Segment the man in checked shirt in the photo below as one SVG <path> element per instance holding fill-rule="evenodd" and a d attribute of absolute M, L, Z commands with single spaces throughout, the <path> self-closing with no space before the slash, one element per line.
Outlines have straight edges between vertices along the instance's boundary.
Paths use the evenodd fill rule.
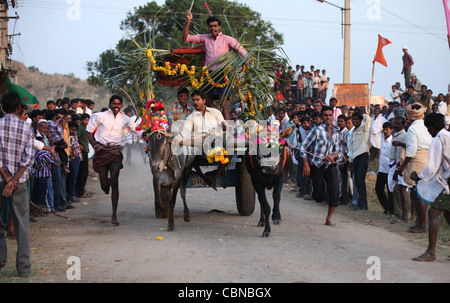
<path fill-rule="evenodd" d="M 11 202 L 13 222 L 17 241 L 17 254 L 16 267 L 20 277 L 25 277 L 30 275 L 31 271 L 30 254 L 31 256 L 29 237 L 29 206 L 26 182 L 29 176 L 27 172 L 28 168 L 33 164 L 34 156 L 33 152 L 34 140 L 34 135 L 31 125 L 19 119 L 17 115 L 20 111 L 21 97 L 16 93 L 7 93 L 2 97 L 3 108 L 7 115 L 0 120 L 0 200 L 4 200 L 7 197 L 11 197 Z M 4 233 L 0 231 L 0 268 L 5 266 L 7 255 L 6 239 Z"/>
<path fill-rule="evenodd" d="M 302 157 L 304 166 L 303 173 L 304 176 L 311 176 L 313 184 L 314 190 L 317 194 L 317 198 L 316 202 L 320 203 L 325 201 L 325 192 L 324 181 L 325 179 L 329 194 L 328 201 L 328 212 L 325 225 L 332 226 L 331 218 L 338 204 L 339 188 L 336 165 L 337 158 L 341 158 L 338 153 L 341 153 L 340 137 L 338 131 L 332 127 L 333 121 L 333 108 L 326 106 L 322 108 L 321 113 L 323 124 L 317 126 L 311 130 L 301 145 L 301 151 L 300 156 Z M 314 148 L 312 151 L 313 156 L 308 164 L 306 150 L 314 143 Z"/>

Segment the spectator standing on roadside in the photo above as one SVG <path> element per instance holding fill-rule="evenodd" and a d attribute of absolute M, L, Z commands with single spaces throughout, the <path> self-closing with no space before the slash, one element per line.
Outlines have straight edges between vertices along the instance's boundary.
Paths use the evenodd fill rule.
<path fill-rule="evenodd" d="M 419 103 L 407 105 L 406 112 L 409 120 L 412 121 L 408 129 L 406 137 L 406 157 L 399 171 L 399 175 L 403 176 L 405 183 L 414 188 L 411 192 L 411 200 L 414 205 L 417 216 L 416 225 L 409 229 L 409 232 L 414 233 L 422 233 L 426 232 L 426 227 L 425 223 L 426 219 L 426 205 L 417 195 L 415 190 L 416 182 L 410 178 L 411 172 L 417 172 L 419 175 L 427 165 L 428 161 L 428 150 L 431 144 L 432 138 L 425 126 L 423 118 L 426 111 L 426 107 Z"/>
<path fill-rule="evenodd" d="M 69 173 L 67 177 L 67 192 L 69 199 L 69 201 L 74 202 L 80 202 L 79 198 L 76 197 L 76 184 L 78 176 L 80 164 L 83 158 L 82 151 L 81 147 L 78 140 L 77 132 L 79 127 L 76 122 L 72 121 L 68 125 L 70 133 L 69 141 L 70 149 L 70 153 L 68 161 L 69 161 Z"/>
<path fill-rule="evenodd" d="M 347 205 L 348 193 L 348 168 L 349 162 L 347 161 L 343 164 L 338 164 L 338 173 L 340 188 L 340 193 L 339 200 L 340 204 Z M 346 158 L 348 153 L 347 144 L 348 134 L 348 130 L 346 126 L 346 116 L 341 114 L 337 119 L 337 125 L 339 129 L 340 141 L 342 152 Z"/>
<path fill-rule="evenodd" d="M 398 175 L 398 172 L 405 158 L 406 148 L 406 130 L 405 132 L 406 120 L 402 116 L 398 116 L 393 119 L 394 132 L 392 135 L 392 143 L 390 154 L 391 168 L 393 177 L 392 178 L 393 185 L 389 187 L 393 187 L 394 201 L 394 213 L 397 219 L 396 221 L 406 223 L 408 222 L 408 211 L 406 190 L 409 186 L 404 182 L 403 177 Z"/>
<path fill-rule="evenodd" d="M 418 175 L 416 171 L 412 173 L 411 178 L 417 182 L 421 180 L 428 181 L 435 179 L 443 187 L 442 191 L 432 204 L 428 213 L 429 219 L 429 240 L 428 247 L 425 253 L 413 259 L 415 261 L 432 261 L 436 259 L 435 249 L 439 225 L 438 219 L 440 214 L 444 212 L 444 217 L 450 226 L 450 193 L 449 188 L 450 166 L 450 133 L 445 128 L 445 116 L 441 114 L 431 114 L 425 118 L 424 124 L 433 138 L 429 151 L 429 158 L 427 167 Z"/>
<path fill-rule="evenodd" d="M 358 201 L 357 206 L 353 207 L 354 210 L 368 210 L 366 183 L 366 176 L 368 168 L 369 156 L 369 139 L 371 124 L 371 119 L 368 115 L 359 113 L 354 113 L 352 119 L 354 127 L 351 138 L 351 156 L 349 156 L 350 166 L 354 176 L 354 184 L 358 193 Z"/>
<path fill-rule="evenodd" d="M 370 153 L 370 159 L 373 160 L 376 158 L 379 158 L 380 152 L 380 148 L 383 135 L 383 125 L 386 120 L 380 113 L 381 111 L 380 109 L 377 105 L 374 110 L 374 116 L 372 117 L 372 121 L 370 131 L 370 148 L 371 146 Z"/>
<path fill-rule="evenodd" d="M 81 122 L 78 128 L 77 133 L 78 140 L 82 150 L 82 160 L 80 161 L 80 165 L 77 179 L 76 184 L 76 198 L 87 198 L 91 197 L 91 193 L 86 190 L 85 188 L 89 172 L 89 142 L 86 131 L 86 128 L 89 122 L 90 116 L 86 113 L 80 116 Z"/>
<path fill-rule="evenodd" d="M 3 96 L 2 100 L 3 110 L 7 113 L 0 121 L 0 198 L 2 201 L 11 196 L 10 203 L 12 211 L 13 222 L 17 243 L 16 268 L 20 277 L 26 277 L 30 275 L 31 271 L 31 264 L 30 259 L 31 253 L 29 235 L 29 207 L 27 186 L 26 183 L 29 177 L 28 169 L 33 163 L 33 156 L 34 137 L 33 130 L 30 124 L 19 119 L 17 115 L 20 111 L 21 97 L 16 93 L 8 93 Z M 5 266 L 7 258 L 7 250 L 5 232 L 0 232 L 0 268 Z"/>
<path fill-rule="evenodd" d="M 392 137 L 393 125 L 389 122 L 385 122 L 382 127 L 383 127 L 383 138 L 381 142 L 380 149 L 379 165 L 375 189 L 378 199 L 384 210 L 384 214 L 393 214 L 394 210 L 393 193 L 388 190 L 388 195 L 386 195 L 386 190 L 388 187 L 388 179 L 390 159 L 390 152 L 392 144 Z"/>

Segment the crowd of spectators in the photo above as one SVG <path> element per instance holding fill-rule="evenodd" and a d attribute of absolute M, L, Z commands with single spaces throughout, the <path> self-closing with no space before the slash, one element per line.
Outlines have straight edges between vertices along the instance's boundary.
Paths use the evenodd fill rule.
<path fill-rule="evenodd" d="M 432 138 L 424 125 L 424 120 L 427 116 L 440 114 L 444 116 L 446 130 L 450 123 L 450 94 L 440 93 L 433 97 L 433 91 L 421 82 L 415 74 L 411 74 L 409 86 L 404 90 L 398 82 L 392 86 L 391 99 L 385 104 L 372 105 L 368 108 L 343 104 L 333 97 L 327 100 L 327 91 L 330 78 L 326 76 L 326 70 L 321 71 L 311 66 L 310 71 L 305 71 L 303 66 L 296 65 L 296 71 L 289 67 L 285 72 L 281 70 L 273 71 L 276 76 L 273 86 L 278 104 L 272 107 L 274 117 L 280 121 L 281 131 L 293 125 L 295 131 L 289 141 L 298 148 L 292 152 L 293 165 L 286 180 L 296 186 L 292 189 L 297 191 L 297 197 L 322 203 L 330 204 L 329 189 L 324 175 L 317 179 L 317 171 L 311 170 L 311 175 L 304 174 L 305 165 L 301 151 L 306 151 L 304 155 L 308 167 L 319 167 L 324 163 L 317 160 L 314 144 L 307 145 L 315 140 L 307 137 L 318 128 L 324 125 L 322 114 L 324 108 L 332 110 L 333 118 L 332 127 L 339 135 L 340 151 L 346 159 L 335 166 L 339 187 L 338 204 L 348 205 L 354 210 L 368 210 L 368 190 L 374 190 L 384 213 L 392 216 L 392 222 L 402 222 L 415 221 L 408 231 L 415 232 L 425 232 L 425 204 L 417 195 L 415 190 L 416 182 L 408 176 L 415 170 L 419 175 L 428 164 L 428 151 Z M 366 178 L 370 162 L 375 164 L 376 186 L 367 190 Z"/>
<path fill-rule="evenodd" d="M 73 203 L 80 202 L 80 198 L 90 198 L 93 193 L 86 190 L 86 183 L 89 171 L 89 144 L 86 132 L 86 128 L 96 102 L 80 98 L 72 99 L 66 98 L 55 101 L 51 100 L 47 101 L 45 109 L 32 109 L 22 103 L 18 118 L 31 126 L 34 137 L 33 163 L 27 172 L 29 179 L 27 183 L 29 198 L 33 204 L 30 208 L 29 221 L 36 221 L 36 217 L 47 216 L 49 212 L 61 212 L 74 208 Z M 9 209 L 6 204 L 2 209 L 2 222 L 8 222 L 11 218 Z"/>

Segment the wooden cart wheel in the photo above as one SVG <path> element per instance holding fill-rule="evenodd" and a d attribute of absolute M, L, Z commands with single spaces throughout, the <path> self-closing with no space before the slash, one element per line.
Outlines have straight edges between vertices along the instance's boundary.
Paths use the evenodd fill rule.
<path fill-rule="evenodd" d="M 251 179 L 251 177 L 246 167 L 244 158 L 242 158 L 242 162 L 237 164 L 236 168 L 239 173 L 239 181 L 235 188 L 237 209 L 241 216 L 251 216 L 255 209 L 255 191 Z"/>

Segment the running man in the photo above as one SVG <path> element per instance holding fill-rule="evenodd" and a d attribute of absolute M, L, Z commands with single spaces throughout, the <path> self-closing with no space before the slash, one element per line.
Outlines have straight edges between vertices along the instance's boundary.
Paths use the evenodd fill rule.
<path fill-rule="evenodd" d="M 108 111 L 93 114 L 86 129 L 89 140 L 95 151 L 95 155 L 93 161 L 93 167 L 95 172 L 99 173 L 101 188 L 108 195 L 111 187 L 112 217 L 111 222 L 114 226 L 120 224 L 117 220 L 117 211 L 119 196 L 119 189 L 118 182 L 120 169 L 123 169 L 123 156 L 120 145 L 122 138 L 122 134 L 123 130 L 127 130 L 132 134 L 142 138 L 144 131 L 136 131 L 136 126 L 132 119 L 121 112 L 123 100 L 121 96 L 113 95 L 110 99 Z M 107 177 L 110 172 L 110 178 Z"/>

